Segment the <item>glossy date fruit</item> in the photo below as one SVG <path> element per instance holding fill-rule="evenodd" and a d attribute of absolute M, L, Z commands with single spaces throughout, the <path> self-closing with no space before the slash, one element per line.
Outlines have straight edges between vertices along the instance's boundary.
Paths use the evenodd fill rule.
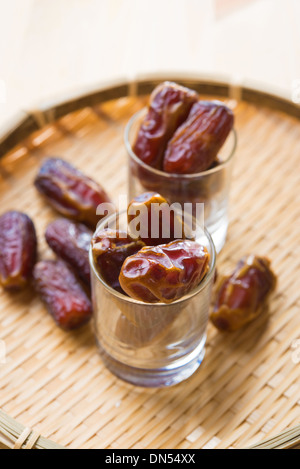
<path fill-rule="evenodd" d="M 140 240 L 135 240 L 125 232 L 117 230 L 105 229 L 96 234 L 92 239 L 92 252 L 95 265 L 100 275 L 107 284 L 112 288 L 124 294 L 119 282 L 119 276 L 123 263 L 128 256 L 131 256 L 140 250 L 140 249 L 146 245 Z"/>
<path fill-rule="evenodd" d="M 102 218 L 96 212 L 98 206 L 102 203 L 111 204 L 110 198 L 101 186 L 69 163 L 59 158 L 48 158 L 42 165 L 39 172 L 36 177 L 34 183 L 37 189 L 58 212 L 65 216 L 86 224 L 94 229 L 97 223 Z"/>
<path fill-rule="evenodd" d="M 59 260 L 45 260 L 37 263 L 34 268 L 33 272 L 36 290 L 45 304 L 49 312 L 58 326 L 67 331 L 79 328 L 88 322 L 92 315 L 92 307 L 91 302 L 84 290 L 73 273 L 63 261 Z"/>
<path fill-rule="evenodd" d="M 277 279 L 271 268 L 269 259 L 253 255 L 249 255 L 240 260 L 232 274 L 217 281 L 215 296 L 212 310 L 210 316 L 211 321 L 219 330 L 226 331 L 234 331 L 239 329 L 260 315 L 266 306 L 269 297 L 276 287 Z"/>
<path fill-rule="evenodd" d="M 151 95 L 147 113 L 141 124 L 136 140 L 133 146 L 134 153 L 145 163 L 157 169 L 161 169 L 163 155 L 168 141 L 176 130 L 187 117 L 192 106 L 198 100 L 198 96 L 196 92 L 173 82 L 163 82 L 154 89 Z"/>
<path fill-rule="evenodd" d="M 184 239 L 187 235 L 182 215 L 179 210 L 174 211 L 166 199 L 156 192 L 146 192 L 137 196 L 128 204 L 127 215 L 129 230 L 132 237 L 141 239 L 146 245 L 151 246 L 168 243 L 176 239 Z"/>
<path fill-rule="evenodd" d="M 234 118 L 232 111 L 224 104 L 218 101 L 200 101 L 194 104 L 186 121 L 178 128 L 169 142 L 166 149 L 163 162 L 163 168 L 165 172 L 179 174 L 192 174 L 201 172 L 207 170 L 212 165 L 231 130 L 233 128 Z"/>
<path fill-rule="evenodd" d="M 61 218 L 56 220 L 48 225 L 45 234 L 46 241 L 55 254 L 70 265 L 86 284 L 90 286 L 90 275 L 89 254 L 89 250 L 93 233 L 88 227 L 81 223 L 74 222 L 65 218 Z"/>
<path fill-rule="evenodd" d="M 31 279 L 34 265 L 36 261 L 37 253 L 37 241 L 35 228 L 31 219 L 24 213 L 16 211 L 8 211 L 0 217 L 0 283 L 4 289 L 11 290 L 19 290 L 25 287 Z"/>
<path fill-rule="evenodd" d="M 176 240 L 168 244 L 151 247 L 144 247 L 136 254 L 127 258 L 122 267 L 119 279 L 121 287 L 131 297 L 144 302 L 151 303 L 159 302 L 170 303 L 175 301 L 190 292 L 197 287 L 209 269 L 209 254 L 206 248 L 193 241 L 183 240 Z"/>

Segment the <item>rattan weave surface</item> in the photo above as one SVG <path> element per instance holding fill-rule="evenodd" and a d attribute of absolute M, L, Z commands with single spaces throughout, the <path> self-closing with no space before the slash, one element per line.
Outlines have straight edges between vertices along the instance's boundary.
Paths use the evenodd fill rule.
<path fill-rule="evenodd" d="M 6 349 L 6 357 L 0 365 L 0 405 L 7 414 L 46 438 L 68 448 L 245 448 L 295 426 L 300 420 L 299 366 L 300 358 L 300 293 L 299 282 L 300 260 L 300 120 L 260 105 L 230 101 L 235 110 L 238 141 L 231 193 L 230 225 L 226 244 L 218 259 L 218 269 L 223 272 L 232 268 L 240 257 L 251 252 L 269 256 L 278 278 L 278 288 L 271 301 L 269 311 L 237 333 L 222 334 L 209 325 L 205 359 L 199 370 L 187 381 L 167 389 L 144 389 L 127 384 L 112 375 L 103 365 L 97 350 L 90 325 L 76 332 L 66 333 L 58 328 L 32 290 L 13 295 L 0 291 L 0 338 Z M 114 200 L 127 191 L 126 154 L 123 143 L 124 126 L 132 114 L 145 105 L 147 97 L 125 97 L 81 109 L 43 127 L 3 157 L 0 163 L 0 190 L 1 212 L 14 208 L 27 212 L 35 222 L 39 239 L 39 258 L 54 257 L 43 238 L 46 225 L 58 216 L 39 196 L 33 186 L 33 179 L 44 156 L 61 156 L 104 185 Z"/>

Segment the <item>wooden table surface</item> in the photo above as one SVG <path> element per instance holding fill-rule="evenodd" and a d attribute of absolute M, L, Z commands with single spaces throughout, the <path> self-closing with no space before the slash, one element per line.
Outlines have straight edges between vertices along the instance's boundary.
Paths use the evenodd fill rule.
<path fill-rule="evenodd" d="M 300 0 L 42 0 L 0 0 L 0 130 L 8 126 L 12 118 L 18 113 L 38 107 L 40 102 L 46 101 L 91 87 L 109 83 L 114 80 L 133 78 L 140 75 L 177 73 L 189 75 L 222 76 L 235 82 L 247 82 L 300 100 Z"/>

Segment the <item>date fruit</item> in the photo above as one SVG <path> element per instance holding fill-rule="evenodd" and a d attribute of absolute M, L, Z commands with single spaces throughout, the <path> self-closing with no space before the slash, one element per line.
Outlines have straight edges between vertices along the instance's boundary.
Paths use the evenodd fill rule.
<path fill-rule="evenodd" d="M 159 302 L 170 303 L 182 297 L 197 287 L 209 269 L 209 254 L 206 248 L 193 241 L 183 240 L 176 240 L 168 244 L 151 247 L 144 247 L 136 254 L 127 258 L 122 267 L 119 279 L 121 287 L 131 297 L 144 302 L 151 303 Z"/>
<path fill-rule="evenodd" d="M 34 276 L 36 290 L 45 304 L 49 312 L 58 326 L 67 331 L 79 328 L 89 321 L 92 315 L 92 307 L 91 302 L 84 290 L 73 273 L 63 261 L 59 260 L 46 260 L 38 262 L 35 266 L 33 274 Z"/>
<path fill-rule="evenodd" d="M 179 174 L 190 174 L 202 172 L 209 168 L 215 160 L 220 149 L 223 145 L 234 123 L 234 117 L 232 111 L 224 104 L 218 101 L 200 101 L 193 105 L 193 106 L 187 119 L 176 131 L 168 143 L 165 153 L 163 163 L 163 168 L 165 172 Z"/>
<path fill-rule="evenodd" d="M 135 240 L 125 232 L 119 230 L 103 229 L 92 238 L 92 252 L 95 265 L 100 275 L 107 284 L 112 288 L 124 294 L 119 282 L 119 276 L 123 263 L 128 256 L 131 256 L 140 250 L 140 249 L 146 245 L 140 240 Z"/>
<path fill-rule="evenodd" d="M 96 212 L 98 206 L 104 203 L 111 204 L 110 198 L 102 187 L 69 163 L 59 158 L 48 158 L 42 165 L 35 179 L 34 185 L 37 189 L 58 212 L 65 216 L 86 224 L 94 229 L 101 218 Z"/>
<path fill-rule="evenodd" d="M 57 256 L 63 260 L 72 267 L 81 278 L 87 285 L 90 285 L 90 275 L 89 254 L 89 250 L 93 233 L 88 227 L 81 223 L 75 222 L 65 218 L 60 218 L 49 224 L 46 229 L 45 236 L 47 243 Z"/>
<path fill-rule="evenodd" d="M 133 149 L 136 155 L 145 163 L 157 169 L 161 169 L 163 155 L 168 141 L 176 130 L 184 121 L 187 117 L 193 104 L 198 101 L 198 94 L 194 91 L 172 82 L 163 82 L 154 89 L 151 95 L 147 113 L 141 124 Z"/>
<path fill-rule="evenodd" d="M 146 192 L 137 196 L 128 204 L 127 215 L 129 230 L 132 237 L 141 239 L 146 245 L 151 246 L 162 244 L 166 244 L 176 239 L 184 239 L 186 236 L 186 231 L 182 215 L 179 211 L 174 211 L 166 199 L 156 192 Z"/>
<path fill-rule="evenodd" d="M 24 213 L 16 211 L 8 211 L 0 217 L 0 283 L 4 289 L 11 290 L 19 290 L 25 287 L 31 279 L 34 265 L 36 261 L 37 253 L 37 241 L 35 228 L 31 219 Z"/>
<path fill-rule="evenodd" d="M 239 329 L 257 317 L 264 309 L 270 295 L 276 287 L 277 279 L 270 266 L 270 260 L 265 257 L 261 257 L 253 255 L 249 255 L 240 260 L 232 274 L 217 281 L 215 296 L 212 310 L 210 316 L 211 321 L 219 330 L 226 331 L 234 331 Z"/>

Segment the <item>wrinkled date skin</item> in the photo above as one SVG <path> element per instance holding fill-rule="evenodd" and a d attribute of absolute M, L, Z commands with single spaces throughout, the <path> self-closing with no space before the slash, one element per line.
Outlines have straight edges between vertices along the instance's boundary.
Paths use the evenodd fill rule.
<path fill-rule="evenodd" d="M 187 119 L 176 131 L 168 143 L 163 162 L 163 168 L 165 172 L 179 174 L 192 174 L 204 171 L 211 167 L 234 124 L 234 117 L 232 111 L 224 104 L 218 101 L 200 101 L 193 105 L 193 106 Z"/>
<path fill-rule="evenodd" d="M 131 256 L 140 250 L 140 249 L 146 245 L 140 240 L 135 240 L 125 232 L 117 230 L 105 229 L 95 235 L 92 239 L 92 252 L 95 265 L 100 275 L 107 284 L 112 288 L 124 294 L 119 282 L 119 276 L 123 263 L 128 256 Z"/>
<path fill-rule="evenodd" d="M 196 92 L 172 82 L 164 82 L 157 86 L 153 91 L 151 95 L 147 113 L 141 125 L 135 142 L 133 146 L 133 151 L 143 162 L 157 169 L 161 169 L 163 155 L 168 141 L 176 130 L 187 117 L 193 104 L 198 101 L 198 96 Z"/>
<path fill-rule="evenodd" d="M 55 254 L 71 266 L 75 271 L 87 285 L 90 285 L 89 249 L 93 233 L 88 227 L 81 223 L 74 222 L 66 218 L 62 218 L 56 220 L 48 225 L 45 234 L 46 241 Z"/>
<path fill-rule="evenodd" d="M 221 278 L 217 281 L 215 297 L 210 317 L 211 321 L 219 330 L 226 331 L 234 331 L 239 329 L 257 317 L 263 310 L 270 295 L 276 287 L 277 279 L 270 266 L 270 262 L 267 258 L 251 255 L 241 259 L 238 263 L 234 271 L 230 276 Z"/>
<path fill-rule="evenodd" d="M 37 253 L 37 241 L 35 228 L 31 219 L 24 213 L 16 211 L 8 211 L 0 217 L 0 282 L 4 289 L 17 291 L 25 287 L 30 282 L 34 265 L 36 261 Z"/>
<path fill-rule="evenodd" d="M 97 223 L 102 217 L 95 213 L 99 204 L 106 203 L 111 204 L 110 198 L 101 186 L 74 167 L 69 163 L 59 158 L 48 158 L 42 165 L 34 183 L 37 189 L 58 212 L 65 216 L 86 224 L 93 229 L 96 227 Z"/>
<path fill-rule="evenodd" d="M 184 239 L 187 235 L 181 214 L 174 211 L 166 199 L 156 192 L 146 192 L 134 198 L 128 206 L 127 213 L 128 224 L 130 233 L 133 237 L 141 239 L 146 245 L 151 246 L 162 244 L 166 244 L 176 239 Z"/>
<path fill-rule="evenodd" d="M 209 254 L 206 248 L 193 241 L 181 240 L 177 240 L 165 245 L 150 247 L 144 247 L 136 254 L 126 259 L 122 267 L 119 279 L 122 288 L 131 297 L 144 302 L 151 303 L 159 302 L 170 303 L 182 297 L 197 287 L 209 269 Z"/>
<path fill-rule="evenodd" d="M 73 273 L 63 261 L 59 260 L 45 260 L 37 263 L 34 269 L 34 277 L 36 290 L 45 304 L 49 312 L 58 326 L 67 331 L 79 328 L 90 320 L 92 313 L 92 307 L 91 302 L 84 290 Z"/>

